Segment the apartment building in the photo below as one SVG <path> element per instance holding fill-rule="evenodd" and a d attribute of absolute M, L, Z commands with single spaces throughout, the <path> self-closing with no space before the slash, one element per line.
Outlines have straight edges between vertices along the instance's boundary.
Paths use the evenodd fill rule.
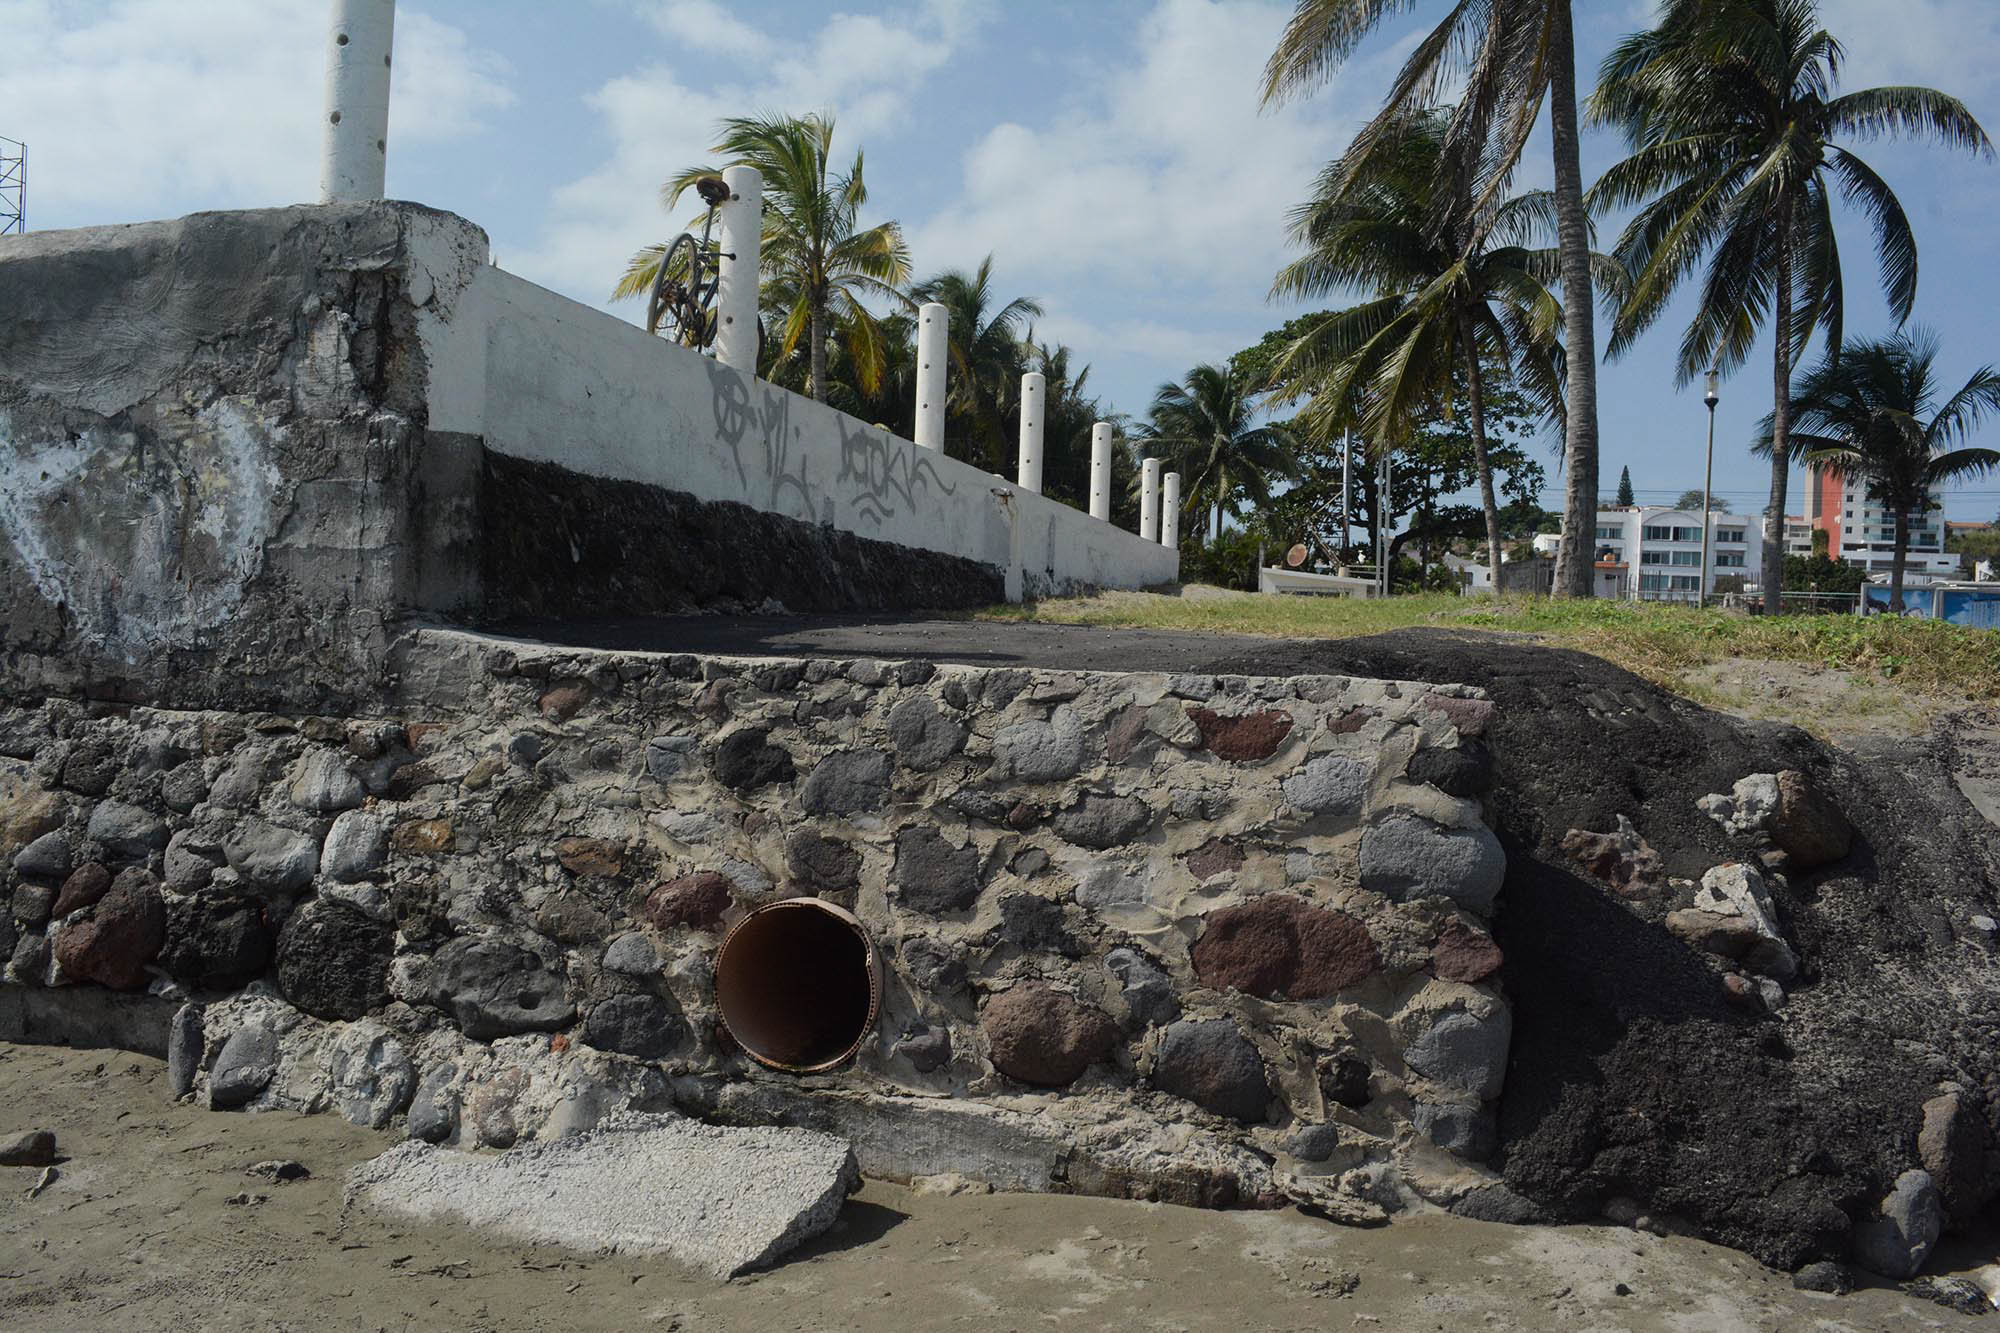
<path fill-rule="evenodd" d="M 1808 469 L 1805 519 L 1811 529 L 1827 531 L 1829 554 L 1846 563 L 1857 565 L 1871 575 L 1890 573 L 1893 563 L 1896 514 L 1871 500 L 1865 483 L 1831 468 Z M 1945 525 L 1942 515 L 1942 490 L 1932 490 L 1928 512 L 1909 515 L 1909 544 L 1906 563 L 1906 581 L 1958 577 L 1960 557 L 1944 550 Z"/>
<path fill-rule="evenodd" d="M 1761 530 L 1757 519 L 1716 512 L 1709 516 L 1712 529 L 1708 568 L 1702 565 L 1702 516 L 1695 511 L 1648 506 L 1602 508 L 1597 512 L 1595 536 L 1598 595 L 1626 597 L 1637 600 L 1692 600 L 1702 593 L 1715 593 L 1717 578 L 1739 577 L 1754 583 L 1761 558 Z"/>

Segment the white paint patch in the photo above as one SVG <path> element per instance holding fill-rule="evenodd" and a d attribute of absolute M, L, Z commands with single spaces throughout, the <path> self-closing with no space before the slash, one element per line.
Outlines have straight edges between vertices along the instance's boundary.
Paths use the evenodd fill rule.
<path fill-rule="evenodd" d="M 0 412 L 0 524 L 36 590 L 50 602 L 64 607 L 78 637 L 92 649 L 133 663 L 163 647 L 195 647 L 241 605 L 247 583 L 259 573 L 273 525 L 272 503 L 281 479 L 271 452 L 284 435 L 283 429 L 259 418 L 243 400 L 221 399 L 189 419 L 170 445 L 143 441 L 134 432 L 90 429 L 73 439 L 21 436 L 10 413 Z"/>

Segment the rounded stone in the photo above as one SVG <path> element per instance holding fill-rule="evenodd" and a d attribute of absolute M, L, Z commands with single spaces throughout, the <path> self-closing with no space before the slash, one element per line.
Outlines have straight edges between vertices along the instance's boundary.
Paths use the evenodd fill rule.
<path fill-rule="evenodd" d="M 454 1063 L 447 1062 L 434 1068 L 424 1076 L 411 1100 L 407 1118 L 408 1137 L 431 1143 L 440 1143 L 450 1138 L 457 1128 L 459 1105 L 458 1094 L 454 1085 L 458 1070 Z"/>
<path fill-rule="evenodd" d="M 683 1044 L 689 1034 L 685 1019 L 670 1001 L 652 994 L 625 994 L 609 997 L 593 1007 L 584 1022 L 582 1041 L 596 1049 L 648 1060 L 662 1059 Z"/>
<path fill-rule="evenodd" d="M 344 753 L 333 749 L 316 749 L 302 757 L 292 771 L 289 793 L 292 803 L 302 809 L 316 813 L 331 813 L 351 809 L 362 804 L 365 794 L 361 780 L 350 770 Z"/>
<path fill-rule="evenodd" d="M 806 830 L 793 833 L 786 846 L 786 868 L 797 891 L 821 896 L 852 891 L 858 887 L 861 862 L 860 853 L 847 843 Z"/>
<path fill-rule="evenodd" d="M 953 847 L 936 829 L 924 824 L 906 827 L 897 833 L 894 878 L 903 906 L 937 916 L 969 908 L 981 891 L 981 859 L 976 846 Z"/>
<path fill-rule="evenodd" d="M 1007 724 L 996 733 L 993 743 L 995 775 L 1030 782 L 1058 781 L 1075 775 L 1081 768 L 1084 756 L 1084 735 L 1068 710 L 1059 710 L 1053 721 L 1028 720 Z"/>
<path fill-rule="evenodd" d="M 209 788 L 203 763 L 197 759 L 181 763 L 164 774 L 161 781 L 161 797 L 164 804 L 176 813 L 187 814 L 207 796 Z"/>
<path fill-rule="evenodd" d="M 794 762 L 789 752 L 769 743 L 767 729 L 749 728 L 729 734 L 718 743 L 710 761 L 710 769 L 717 781 L 734 791 L 743 792 L 780 782 L 790 782 L 795 776 Z"/>
<path fill-rule="evenodd" d="M 303 834 L 255 819 L 246 819 L 237 825 L 223 842 L 223 852 L 228 864 L 248 887 L 268 894 L 287 895 L 295 893 L 308 885 L 319 867 L 319 845 Z"/>
<path fill-rule="evenodd" d="M 1443 1013 L 1404 1049 L 1404 1061 L 1411 1069 L 1442 1086 L 1487 1100 L 1498 1096 L 1504 1084 L 1511 1034 L 1511 1013 L 1504 1008 L 1485 1019 L 1460 1010 Z"/>
<path fill-rule="evenodd" d="M 341 1031 L 332 1044 L 329 1062 L 333 1100 L 338 1110 L 352 1124 L 379 1130 L 410 1103 L 418 1079 L 403 1043 L 373 1022 L 358 1022 Z"/>
<path fill-rule="evenodd" d="M 1426 783 L 1450 795 L 1460 797 L 1477 797 L 1490 788 L 1493 781 L 1493 763 L 1490 750 L 1481 740 L 1469 739 L 1454 747 L 1432 747 L 1420 750 L 1411 758 L 1406 772 L 1411 782 Z"/>
<path fill-rule="evenodd" d="M 990 999 L 980 1015 L 993 1066 L 1005 1076 L 1036 1086 L 1057 1087 L 1069 1085 L 1093 1063 L 1108 1053 L 1116 1038 L 1116 1027 L 1107 1014 L 1043 983 L 1021 983 Z"/>
<path fill-rule="evenodd" d="M 97 902 L 108 892 L 113 882 L 113 876 L 107 867 L 97 862 L 87 862 L 69 875 L 64 881 L 45 918 L 60 918 Z"/>
<path fill-rule="evenodd" d="M 663 931 L 685 926 L 704 931 L 714 931 L 733 904 L 729 880 L 718 872 L 700 871 L 659 884 L 647 897 L 640 911 L 645 919 Z"/>
<path fill-rule="evenodd" d="M 1147 829 L 1152 819 L 1152 811 L 1145 802 L 1134 797 L 1109 795 L 1090 792 L 1056 816 L 1053 825 L 1058 836 L 1071 843 L 1096 850 L 1104 850 L 1131 842 Z"/>
<path fill-rule="evenodd" d="M 1284 779 L 1280 786 L 1286 801 L 1299 810 L 1313 814 L 1355 814 L 1361 809 L 1366 798 L 1370 777 L 1368 765 L 1347 756 L 1329 754 L 1312 759 Z"/>
<path fill-rule="evenodd" d="M 1188 716 L 1193 720 L 1207 749 L 1218 757 L 1233 762 L 1258 762 L 1274 755 L 1293 728 L 1294 720 L 1290 714 L 1277 709 L 1238 715 L 1225 715 L 1210 709 L 1197 707 L 1188 709 Z"/>
<path fill-rule="evenodd" d="M 1292 895 L 1266 894 L 1240 905 L 1209 913 L 1191 954 L 1195 972 L 1204 984 L 1219 989 L 1234 989 L 1266 999 L 1324 998 L 1351 987 L 1380 971 L 1381 959 L 1372 938 L 1363 923 L 1341 912 L 1322 909 Z"/>
<path fill-rule="evenodd" d="M 532 1031 L 552 1031 L 568 1026 L 575 1018 L 575 1006 L 569 1001 L 567 978 L 530 950 L 503 938 L 471 935 L 453 938 L 434 954 L 424 970 L 421 999 L 451 1015 L 466 1036 L 481 1041 Z"/>
<path fill-rule="evenodd" d="M 209 1102 L 211 1109 L 224 1110 L 244 1106 L 262 1092 L 276 1072 L 279 1056 L 279 1046 L 276 1034 L 263 1024 L 249 1024 L 231 1035 L 223 1044 L 209 1077 Z"/>
<path fill-rule="evenodd" d="M 337 817 L 330 828 L 321 852 L 320 865 L 322 872 L 338 882 L 351 883 L 370 878 L 380 870 L 388 856 L 389 824 L 379 814 L 351 809 Z"/>
<path fill-rule="evenodd" d="M 204 1022 L 200 1008 L 189 1002 L 181 1006 L 174 1014 L 169 1030 L 167 1050 L 167 1071 L 170 1094 L 177 1099 L 191 1092 L 205 1052 Z"/>
<path fill-rule="evenodd" d="M 1859 1263 L 1873 1272 L 1899 1280 L 1913 1277 L 1922 1267 L 1944 1226 L 1944 1207 L 1929 1173 L 1915 1169 L 1903 1172 L 1880 1203 L 1879 1216 L 1854 1228 L 1855 1255 Z"/>
<path fill-rule="evenodd" d="M 1839 808 L 1811 777 L 1798 770 L 1782 770 L 1776 776 L 1777 802 L 1770 821 L 1770 836 L 1799 869 L 1812 869 L 1838 861 L 1846 857 L 1852 842 L 1852 827 Z"/>
<path fill-rule="evenodd" d="M 1153 1066 L 1152 1085 L 1162 1091 L 1184 1098 L 1217 1115 L 1250 1124 L 1263 1121 L 1271 1098 L 1264 1067 L 1256 1048 L 1228 1020 L 1182 1020 L 1166 1028 Z"/>
<path fill-rule="evenodd" d="M 1180 1017 L 1181 1010 L 1171 978 L 1137 950 L 1121 946 L 1105 954 L 1105 965 L 1121 983 L 1123 997 L 1135 1021 L 1150 1026 L 1162 1026 Z"/>
<path fill-rule="evenodd" d="M 1454 919 L 1444 927 L 1432 949 L 1432 971 L 1440 979 L 1471 983 L 1480 982 L 1497 971 L 1504 960 L 1502 951 L 1490 936 Z"/>
<path fill-rule="evenodd" d="M 53 830 L 29 842 L 16 853 L 13 860 L 13 869 L 21 876 L 46 879 L 60 879 L 68 875 L 73 868 L 72 851 L 68 834 L 61 830 Z"/>
<path fill-rule="evenodd" d="M 807 814 L 844 814 L 867 813 L 879 810 L 888 801 L 892 762 L 888 753 L 873 749 L 838 751 L 821 760 L 802 786 L 799 797 L 801 807 Z"/>
<path fill-rule="evenodd" d="M 1462 907 L 1482 915 L 1489 914 L 1505 879 L 1506 857 L 1495 835 L 1482 825 L 1466 829 L 1446 829 L 1414 815 L 1393 815 L 1369 826 L 1362 837 L 1359 854 L 1361 886 L 1398 902 L 1433 896 L 1447 897 Z"/>
<path fill-rule="evenodd" d="M 54 940 L 54 955 L 66 976 L 76 981 L 93 981 L 115 990 L 137 990 L 149 980 L 146 965 L 158 954 L 167 933 L 164 900 L 150 873 L 123 874 L 83 918 L 70 922 Z"/>
<path fill-rule="evenodd" d="M 652 941 L 641 932 L 633 931 L 619 936 L 607 946 L 602 958 L 602 966 L 608 971 L 627 976 L 648 977 L 659 972 L 660 960 Z"/>
<path fill-rule="evenodd" d="M 87 826 L 88 837 L 100 843 L 115 857 L 131 860 L 142 859 L 163 848 L 168 840 L 169 830 L 163 821 L 144 809 L 118 801 L 105 801 L 92 810 Z"/>
<path fill-rule="evenodd" d="M 889 713 L 885 727 L 900 763 L 919 772 L 933 770 L 948 760 L 962 748 L 968 733 L 963 724 L 942 714 L 927 695 L 914 695 L 901 701 Z"/>
<path fill-rule="evenodd" d="M 246 900 L 208 895 L 180 898 L 168 906 L 165 942 L 158 957 L 159 965 L 171 976 L 197 990 L 233 990 L 263 974 L 273 958 L 274 942 L 260 905 Z"/>
<path fill-rule="evenodd" d="M 1472 1161 L 1482 1161 L 1490 1157 L 1498 1146 L 1497 1124 L 1493 1115 L 1484 1107 L 1453 1103 L 1437 1104 L 1418 1101 L 1411 1109 L 1412 1125 L 1434 1144 L 1458 1157 Z"/>
<path fill-rule="evenodd" d="M 342 903 L 317 898 L 297 909 L 286 922 L 277 943 L 276 972 L 281 992 L 296 1008 L 321 1019 L 355 1020 L 388 1002 L 387 974 L 394 947 L 395 928 Z"/>

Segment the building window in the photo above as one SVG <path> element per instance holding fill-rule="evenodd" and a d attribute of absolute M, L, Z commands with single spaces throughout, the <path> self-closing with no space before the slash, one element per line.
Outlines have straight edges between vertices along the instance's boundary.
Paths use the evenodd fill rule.
<path fill-rule="evenodd" d="M 1613 526 L 1599 525 L 1596 529 L 1596 535 L 1599 540 L 1612 539 L 1621 539 L 1624 535 L 1622 526 Z"/>
<path fill-rule="evenodd" d="M 1673 535 L 1671 540 L 1679 542 L 1699 542 L 1702 538 L 1702 533 L 1699 528 L 1689 527 L 1676 527 L 1672 529 Z"/>
<path fill-rule="evenodd" d="M 1671 564 L 1678 566 L 1690 566 L 1699 567 L 1701 559 L 1700 552 L 1696 551 L 1676 551 L 1671 553 Z"/>
<path fill-rule="evenodd" d="M 1668 526 L 1645 525 L 1643 529 L 1643 539 L 1649 541 L 1668 541 L 1673 540 L 1673 529 Z"/>
<path fill-rule="evenodd" d="M 1746 564 L 1745 554 L 1741 552 L 1722 552 L 1717 554 L 1716 563 L 1717 568 L 1744 568 Z"/>
<path fill-rule="evenodd" d="M 1643 565 L 1664 565 L 1669 563 L 1668 557 L 1669 553 L 1661 551 L 1648 551 L 1642 550 L 1639 561 Z"/>
<path fill-rule="evenodd" d="M 1741 529 L 1719 529 L 1715 535 L 1715 540 L 1720 543 L 1743 543 L 1746 539 L 1746 531 Z"/>

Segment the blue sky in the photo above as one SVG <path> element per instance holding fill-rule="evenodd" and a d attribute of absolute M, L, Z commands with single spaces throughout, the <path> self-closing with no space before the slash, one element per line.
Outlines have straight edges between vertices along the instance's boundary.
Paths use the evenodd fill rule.
<path fill-rule="evenodd" d="M 1120 410 L 1141 413 L 1159 382 L 1231 353 L 1297 311 L 1265 300 L 1271 274 L 1284 257 L 1283 214 L 1377 103 L 1392 69 L 1443 4 L 1432 2 L 1374 37 L 1323 92 L 1274 114 L 1256 107 L 1256 77 L 1290 6 L 1273 0 L 854 0 L 848 5 L 718 0 L 406 0 L 399 6 L 389 193 L 461 212 L 486 227 L 501 265 L 581 300 L 601 305 L 627 254 L 674 229 L 653 189 L 672 170 L 704 159 L 719 115 L 832 109 L 846 148 L 865 147 L 872 216 L 902 221 L 920 274 L 994 258 L 999 286 L 1047 306 L 1040 332 L 1069 343 L 1094 367 L 1092 385 Z M 0 45 L 11 68 L 0 88 L 0 133 L 29 142 L 29 223 L 39 230 L 309 200 L 316 189 L 325 0 L 0 0 Z M 1986 315 L 2000 297 L 1988 236 L 2000 197 L 2000 166 L 1890 141 L 1861 147 L 1905 201 L 1922 251 L 1916 320 L 1939 331 L 1950 388 L 1996 354 Z M 1822 0 L 1828 25 L 1850 48 L 1844 87 L 1922 81 L 1964 98 L 1991 132 L 2000 133 L 2000 3 L 1983 0 Z M 1669 319 L 1599 377 L 1605 491 L 1627 465 L 1643 500 L 1664 500 L 1699 482 L 1705 419 L 1697 388 L 1676 389 L 1671 366 L 1683 316 Z M 1759 509 L 1769 473 L 1744 447 L 1771 398 L 1768 347 L 1725 384 L 1718 420 L 1716 488 L 1739 509 Z M 1648 21 L 1646 0 L 1579 3 L 1579 72 L 1585 83 L 1616 37 Z M 1847 238 L 1850 334 L 1886 328 L 1864 227 Z M 2000 508 L 2000 477 L 1950 495 L 1948 517 L 1990 520 Z M 1587 178 L 1617 157 L 1617 141 L 1598 132 L 1583 141 Z M 1545 141 L 1532 147 L 1523 185 L 1547 183 Z"/>

